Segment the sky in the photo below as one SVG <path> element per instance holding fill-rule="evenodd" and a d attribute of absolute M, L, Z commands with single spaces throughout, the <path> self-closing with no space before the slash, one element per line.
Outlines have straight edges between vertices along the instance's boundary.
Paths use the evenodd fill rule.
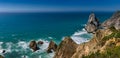
<path fill-rule="evenodd" d="M 47 12 L 51 11 L 49 12 L 53 11 L 51 12 L 56 11 L 66 11 L 64 12 L 69 11 L 115 11 L 120 10 L 120 0 L 0 0 L 0 12 Z"/>

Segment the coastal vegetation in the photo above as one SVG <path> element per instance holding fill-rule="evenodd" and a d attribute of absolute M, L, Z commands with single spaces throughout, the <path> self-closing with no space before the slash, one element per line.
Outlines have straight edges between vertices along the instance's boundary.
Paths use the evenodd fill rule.
<path fill-rule="evenodd" d="M 100 52 L 93 53 L 87 56 L 83 56 L 82 58 L 120 58 L 120 46 L 115 47 L 107 48 L 105 53 L 98 53 Z"/>
<path fill-rule="evenodd" d="M 69 40 L 64 39 L 60 44 L 56 50 L 56 52 L 54 58 L 69 58 L 67 57 L 72 58 L 120 58 L 120 30 L 119 21 L 120 13 L 119 11 L 115 13 L 115 15 L 114 13 L 112 17 L 101 24 L 100 23 L 98 19 L 96 17 L 94 13 L 92 13 L 89 17 L 89 19 L 87 25 L 86 24 L 85 29 L 88 33 L 92 33 L 93 34 L 93 38 L 87 42 L 81 43 L 83 44 L 77 44 L 72 42 L 74 42 L 70 37 Z M 101 26 L 102 28 L 102 29 L 100 28 Z M 71 47 L 72 45 L 72 49 Z"/>

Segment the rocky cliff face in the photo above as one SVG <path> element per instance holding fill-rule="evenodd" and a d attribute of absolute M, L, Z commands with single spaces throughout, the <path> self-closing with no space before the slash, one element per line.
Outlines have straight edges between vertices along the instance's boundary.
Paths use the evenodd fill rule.
<path fill-rule="evenodd" d="M 120 11 L 116 11 L 118 12 L 114 13 L 112 17 L 104 22 L 102 24 L 103 27 L 108 28 L 112 26 L 114 26 L 117 30 L 120 29 Z"/>
<path fill-rule="evenodd" d="M 54 58 L 83 58 L 83 56 L 87 56 L 92 54 L 93 55 L 93 54 L 98 52 L 98 53 L 102 54 L 103 53 L 107 53 L 107 49 L 110 48 L 118 47 L 119 46 L 120 48 L 120 30 L 118 30 L 119 28 L 119 21 L 116 21 L 119 19 L 120 15 L 120 12 L 115 13 L 113 16 L 112 16 L 110 20 L 109 19 L 107 24 L 110 23 L 110 25 L 105 25 L 108 27 L 105 29 L 97 29 L 99 25 L 98 21 L 95 19 L 95 15 L 93 14 L 91 14 L 89 20 L 87 24 L 87 28 L 86 26 L 88 32 L 92 32 L 95 31 L 94 35 L 93 33 L 93 38 L 88 42 L 87 42 L 80 44 L 76 44 L 71 38 L 67 37 L 61 42 L 56 51 Z M 92 25 L 95 27 L 97 28 L 90 29 L 91 27 L 88 28 L 88 26 L 89 26 Z M 93 57 L 90 57 L 91 58 L 97 58 L 96 56 L 91 56 Z M 120 53 L 116 54 L 114 55 L 120 55 L 118 54 Z M 109 58 L 112 58 L 110 55 Z M 114 21 L 111 20 L 117 20 L 115 21 Z M 112 22 L 111 22 L 109 21 L 113 21 Z M 114 22 L 114 26 L 113 23 L 113 22 Z M 85 58 L 90 58 L 88 57 Z M 91 23 L 92 21 L 92 24 Z M 97 23 L 94 23 L 95 22 Z"/>
<path fill-rule="evenodd" d="M 82 56 L 86 56 L 92 54 L 90 53 L 94 53 L 98 51 L 101 51 L 105 44 L 106 44 L 107 40 L 103 41 L 103 38 L 108 35 L 112 34 L 113 33 L 109 30 L 108 29 L 104 30 L 100 30 L 96 31 L 96 32 L 93 37 L 90 41 L 79 45 L 77 49 L 76 50 L 76 54 L 75 52 L 71 58 L 82 58 Z M 109 31 L 109 32 L 108 33 L 108 31 Z"/>
<path fill-rule="evenodd" d="M 56 51 L 54 58 L 71 58 L 74 53 L 76 52 L 76 48 L 79 46 L 69 37 L 65 37 L 65 39 L 61 42 Z"/>
<path fill-rule="evenodd" d="M 56 44 L 52 41 L 51 40 L 47 50 L 47 53 L 51 53 L 53 50 L 55 52 L 57 48 L 57 44 Z"/>
<path fill-rule="evenodd" d="M 97 30 L 95 34 L 94 34 L 92 39 L 88 42 L 83 43 L 81 44 L 77 44 L 70 38 L 65 38 L 61 43 L 58 48 L 54 57 L 55 58 L 82 58 L 83 56 L 87 56 L 93 53 L 95 53 L 99 51 L 99 53 L 103 53 L 106 52 L 106 49 L 111 47 L 120 46 L 120 31 L 117 32 L 117 33 L 110 28 L 108 29 Z"/>

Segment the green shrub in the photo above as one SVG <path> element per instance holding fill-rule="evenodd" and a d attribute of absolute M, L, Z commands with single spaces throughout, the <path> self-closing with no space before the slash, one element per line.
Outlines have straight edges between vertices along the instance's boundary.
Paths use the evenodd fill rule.
<path fill-rule="evenodd" d="M 115 38 L 120 38 L 120 32 L 113 32 L 113 33 L 109 35 L 104 37 L 102 40 L 103 41 L 109 40 L 110 39 L 114 37 Z"/>
<path fill-rule="evenodd" d="M 91 54 L 87 56 L 83 56 L 82 58 L 120 58 L 120 46 L 118 47 L 107 48 L 105 53 L 102 53 L 102 54 L 98 52 L 94 53 Z"/>
<path fill-rule="evenodd" d="M 117 31 L 113 25 L 112 27 L 108 28 L 113 32 L 118 32 L 118 29 Z"/>

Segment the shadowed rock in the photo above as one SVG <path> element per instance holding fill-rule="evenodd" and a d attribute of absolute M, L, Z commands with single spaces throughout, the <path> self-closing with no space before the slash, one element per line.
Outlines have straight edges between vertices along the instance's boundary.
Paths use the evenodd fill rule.
<path fill-rule="evenodd" d="M 7 50 L 3 50 L 2 53 L 5 53 L 6 51 Z"/>
<path fill-rule="evenodd" d="M 47 53 L 51 53 L 53 51 L 51 50 L 56 51 L 57 47 L 57 44 L 56 44 L 52 41 L 51 40 L 47 50 Z"/>
<path fill-rule="evenodd" d="M 38 44 L 41 45 L 45 43 L 43 41 L 39 41 Z"/>
<path fill-rule="evenodd" d="M 76 49 L 78 45 L 69 37 L 65 37 L 65 39 L 61 42 L 56 51 L 56 53 L 54 57 L 55 58 L 71 58 L 72 56 L 76 51 Z"/>
<path fill-rule="evenodd" d="M 38 50 L 39 50 L 39 46 L 38 48 L 37 45 L 36 41 L 31 41 L 29 45 L 29 46 L 34 52 Z"/>
<path fill-rule="evenodd" d="M 89 33 L 95 33 L 93 32 L 97 31 L 97 29 L 98 29 L 100 24 L 97 18 L 96 18 L 94 13 L 93 13 L 91 14 L 90 14 L 88 22 L 85 27 L 85 30 Z"/>

